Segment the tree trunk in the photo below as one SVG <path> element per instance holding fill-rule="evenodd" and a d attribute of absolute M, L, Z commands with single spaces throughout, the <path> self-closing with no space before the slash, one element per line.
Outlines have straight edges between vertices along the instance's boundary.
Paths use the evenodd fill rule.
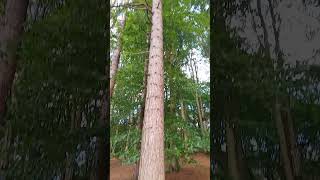
<path fill-rule="evenodd" d="M 68 132 L 72 133 L 79 128 L 80 128 L 81 120 L 82 120 L 81 111 L 79 106 L 75 106 L 73 110 L 71 116 L 71 122 L 70 131 Z M 73 152 L 69 152 L 66 158 L 66 168 L 65 173 L 64 180 L 72 180 L 73 178 L 73 174 L 74 170 L 73 166 L 74 154 Z"/>
<path fill-rule="evenodd" d="M 0 135 L 2 130 L 4 131 L 5 135 L 4 144 L 0 143 L 1 151 L 7 152 L 10 146 L 11 142 L 11 128 L 9 124 L 5 129 L 6 122 L 5 120 L 5 116 L 7 109 L 7 101 L 8 101 L 13 83 L 16 70 L 17 59 L 16 58 L 16 52 L 20 42 L 20 38 L 23 31 L 23 27 L 26 17 L 29 0 L 7 0 L 6 5 L 4 17 L 0 19 Z M 8 162 L 5 153 L 1 155 L 5 157 L 0 157 L 0 171 L 6 167 Z"/>
<path fill-rule="evenodd" d="M 114 53 L 111 60 L 112 61 L 110 73 L 110 96 L 111 98 L 113 94 L 113 90 L 115 85 L 116 72 L 117 74 L 120 58 L 120 56 L 122 48 L 122 39 L 123 31 L 125 26 L 126 20 L 126 16 L 125 14 L 123 22 L 121 23 L 119 35 L 118 40 L 118 45 L 114 52 Z"/>
<path fill-rule="evenodd" d="M 292 175 L 294 179 L 298 179 L 301 178 L 300 166 L 301 166 L 300 154 L 298 148 L 297 149 L 296 137 L 295 137 L 293 121 L 291 115 L 290 107 L 289 98 L 284 98 L 285 102 L 283 105 L 282 109 L 284 109 L 284 112 L 282 116 L 281 113 L 281 106 L 279 102 L 279 106 L 280 105 L 278 112 L 280 109 L 280 116 L 282 123 L 277 122 L 279 135 L 280 137 L 284 132 L 284 138 L 287 142 L 284 144 L 280 144 L 280 147 L 285 149 L 284 153 L 285 152 L 287 157 L 283 157 L 286 168 L 285 166 L 286 175 L 286 179 L 290 179 Z M 272 27 L 274 32 L 275 44 L 275 53 L 277 58 L 277 62 L 275 64 L 274 62 L 274 67 L 279 69 L 283 67 L 283 60 L 282 53 L 280 48 L 279 35 L 279 29 L 276 28 L 276 18 L 275 13 L 273 10 L 273 6 L 271 0 L 268 0 L 269 8 L 271 16 L 272 23 Z M 291 175 L 288 174 L 288 170 L 289 166 L 291 169 Z M 285 159 L 288 157 L 289 158 L 289 162 Z M 276 104 L 276 108 L 278 108 L 277 106 Z M 291 164 L 286 164 L 289 163 Z"/>
<path fill-rule="evenodd" d="M 73 162 L 72 164 L 73 160 L 73 156 L 71 154 L 73 153 L 69 153 L 66 159 L 66 169 L 64 177 L 64 180 L 72 180 L 73 178 Z"/>
<path fill-rule="evenodd" d="M 270 46 L 268 42 L 268 34 L 266 26 L 261 10 L 261 0 L 257 0 L 257 5 L 258 15 L 260 19 L 262 28 L 263 29 L 264 37 L 263 35 L 264 40 L 264 44 L 265 54 L 263 54 L 267 57 L 270 57 L 271 52 L 270 50 Z"/>
<path fill-rule="evenodd" d="M 301 169 L 301 157 L 300 152 L 297 145 L 295 132 L 294 131 L 293 120 L 291 114 L 291 112 L 289 108 L 285 109 L 282 117 L 285 129 L 286 135 L 287 136 L 286 138 L 288 142 L 288 148 L 290 153 L 289 155 L 291 158 L 291 162 L 293 173 L 296 179 L 300 179 L 302 178 Z"/>
<path fill-rule="evenodd" d="M 283 165 L 285 176 L 287 180 L 294 180 L 294 178 L 291 164 L 289 154 L 288 143 L 286 137 L 285 131 L 284 130 L 284 126 L 283 122 L 281 118 L 280 105 L 277 101 L 274 108 L 274 114 L 278 133 L 280 140 L 280 151 L 283 163 L 284 163 Z"/>
<path fill-rule="evenodd" d="M 6 106 L 8 98 L 9 97 L 15 74 L 16 70 L 16 62 L 17 64 L 16 53 L 17 49 L 20 42 L 20 37 L 23 31 L 23 27 L 26 17 L 29 0 L 7 0 L 6 5 L 5 13 L 4 17 L 0 23 L 0 126 L 5 124 L 4 118 L 6 111 Z"/>
<path fill-rule="evenodd" d="M 6 169 L 8 165 L 9 152 L 10 144 L 11 146 L 12 134 L 12 130 L 11 123 L 8 123 L 5 130 L 4 136 L 2 140 L 3 141 L 0 147 L 0 165 L 0 172 L 4 169 Z M 0 174 L 1 176 L 1 172 Z"/>
<path fill-rule="evenodd" d="M 226 124 L 226 136 L 227 144 L 228 162 L 228 167 L 230 176 L 232 179 L 233 180 L 240 180 L 240 170 L 238 166 L 237 155 L 237 151 L 236 140 L 233 125 L 229 120 Z"/>
<path fill-rule="evenodd" d="M 196 88 L 195 95 L 196 102 L 198 114 L 199 126 L 201 130 L 202 134 L 204 130 L 203 121 L 202 110 L 199 98 L 198 91 Z M 190 68 L 192 73 L 191 75 L 194 82 L 198 85 L 198 80 L 196 70 L 195 64 L 193 64 L 193 60 L 191 56 Z"/>
<path fill-rule="evenodd" d="M 162 0 L 153 0 L 152 11 L 152 24 L 151 39 L 149 61 L 146 101 L 142 135 L 141 154 L 138 179 L 141 180 L 165 180 L 164 161 L 164 91 L 163 48 L 163 28 L 162 5 Z"/>
<path fill-rule="evenodd" d="M 250 169 L 249 168 L 246 160 L 245 159 L 245 155 L 243 151 L 241 139 L 241 134 L 240 134 L 237 126 L 235 126 L 234 129 L 235 136 L 236 142 L 236 146 L 238 167 L 240 172 L 240 179 L 244 180 L 248 180 L 251 179 Z M 237 118 L 236 123 L 237 125 L 239 120 Z M 236 138 L 237 137 L 239 138 Z"/>
<path fill-rule="evenodd" d="M 182 99 L 180 103 L 181 105 L 181 116 L 184 122 L 187 123 L 186 113 L 185 110 L 183 101 Z M 185 149 L 186 149 L 187 141 L 187 134 L 185 129 L 183 129 L 183 136 Z"/>
<path fill-rule="evenodd" d="M 109 162 L 108 158 L 109 154 L 109 145 L 107 139 L 107 137 L 109 137 L 110 128 L 109 127 L 109 121 L 107 120 L 107 116 L 109 113 L 109 106 L 110 108 L 109 99 L 107 95 L 108 94 L 104 94 L 102 98 L 101 113 L 99 120 L 98 119 L 99 128 L 101 128 L 101 133 L 97 136 L 97 140 L 96 142 L 97 146 L 96 151 L 97 165 L 98 166 L 96 170 L 97 173 L 96 178 L 99 180 L 106 180 L 108 177 L 109 167 Z"/>
<path fill-rule="evenodd" d="M 281 115 L 281 103 L 278 102 L 279 96 L 277 91 L 276 94 L 273 110 L 274 108 L 274 117 L 276 122 L 276 126 L 280 140 L 280 150 L 281 158 L 283 163 L 284 173 L 287 180 L 293 180 L 295 175 L 299 176 L 299 166 L 300 168 L 299 158 L 297 149 L 295 145 L 296 143 L 293 132 L 294 132 L 293 124 L 291 116 L 285 120 Z M 279 40 L 279 31 L 276 27 L 276 20 L 271 1 L 268 0 L 272 23 L 272 27 L 274 32 L 274 36 L 276 44 L 275 45 L 275 53 L 277 58 L 277 62 L 273 62 L 274 70 L 282 68 L 282 57 Z M 263 30 L 265 35 L 264 40 L 265 45 L 264 50 L 267 57 L 271 57 L 272 51 L 270 50 L 270 46 L 268 40 L 268 35 L 265 23 L 264 22 L 263 17 L 261 13 L 261 0 L 257 1 L 258 12 L 262 25 Z M 279 78 L 275 74 L 275 82 Z M 295 155 L 291 156 L 292 151 Z M 290 148 L 294 145 L 293 149 Z M 294 166 L 293 162 L 295 164 L 295 168 Z"/>
<path fill-rule="evenodd" d="M 143 127 L 143 123 L 145 107 L 146 94 L 147 90 L 147 83 L 148 71 L 148 67 L 149 63 L 148 54 L 147 54 L 144 65 L 144 70 L 143 85 L 142 98 L 142 102 L 140 112 L 139 123 L 138 127 L 142 132 Z M 134 179 L 136 180 L 138 179 L 138 175 L 140 163 L 140 158 L 135 168 L 134 175 Z M 147 42 L 148 46 L 148 50 L 149 52 L 150 44 L 150 33 L 148 33 Z M 142 143 L 139 143 L 138 148 L 140 148 L 141 144 Z"/>
<path fill-rule="evenodd" d="M 145 103 L 147 88 L 147 81 L 148 69 L 148 65 L 149 63 L 148 54 L 145 60 L 144 67 L 143 87 L 142 96 L 142 101 L 140 113 L 140 121 L 139 123 L 141 131 L 143 127 L 144 112 L 145 108 Z M 149 52 L 150 44 L 150 32 L 148 35 L 147 42 L 148 46 L 148 50 Z"/>

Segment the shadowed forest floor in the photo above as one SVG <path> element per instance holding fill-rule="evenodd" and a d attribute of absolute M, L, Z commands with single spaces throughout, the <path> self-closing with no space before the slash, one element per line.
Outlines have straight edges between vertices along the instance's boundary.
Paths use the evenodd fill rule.
<path fill-rule="evenodd" d="M 196 154 L 191 157 L 197 162 L 195 163 L 182 165 L 182 169 L 178 172 L 167 173 L 166 176 L 166 180 L 209 180 L 210 178 L 210 159 L 209 155 L 201 153 Z M 134 174 L 135 165 L 124 165 L 117 159 L 112 158 L 110 162 L 110 180 L 134 180 L 133 176 Z"/>

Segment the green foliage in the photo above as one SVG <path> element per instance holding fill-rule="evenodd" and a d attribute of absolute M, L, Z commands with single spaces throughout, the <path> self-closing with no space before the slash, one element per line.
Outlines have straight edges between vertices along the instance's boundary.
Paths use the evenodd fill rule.
<path fill-rule="evenodd" d="M 73 154 L 76 158 L 82 150 L 88 154 L 94 155 L 91 146 L 92 137 L 97 134 L 97 122 L 100 112 L 99 107 L 96 102 L 100 98 L 99 91 L 103 88 L 102 84 L 106 83 L 104 68 L 105 64 L 105 33 L 105 6 L 99 0 L 89 1 L 77 1 L 71 0 L 65 2 L 63 6 L 57 8 L 51 7 L 51 14 L 32 24 L 23 37 L 19 57 L 18 75 L 15 81 L 12 101 L 9 108 L 8 117 L 12 125 L 13 136 L 17 137 L 16 144 L 12 149 L 16 154 L 9 159 L 13 160 L 8 169 L 8 177 L 15 179 L 22 176 L 28 179 L 51 179 L 60 173 L 64 172 L 66 153 Z M 86 157 L 85 164 L 86 168 L 80 167 L 75 163 L 73 163 L 77 176 L 87 177 L 91 170 L 91 157 Z M 75 118 L 80 121 L 78 127 L 72 122 Z M 80 117 L 76 117 L 76 112 L 81 112 Z M 21 160 L 15 159 L 18 154 Z"/>
<path fill-rule="evenodd" d="M 204 57 L 208 57 L 208 54 L 203 53 L 208 51 L 209 14 L 205 7 L 207 3 L 199 3 L 187 0 L 181 0 L 177 1 L 169 1 L 164 4 L 164 43 L 165 105 L 165 152 L 166 162 L 175 166 L 179 166 L 179 159 L 190 159 L 192 154 L 201 151 L 208 152 L 210 144 L 208 130 L 203 135 L 197 126 L 195 126 L 198 120 L 198 114 L 195 96 L 196 90 L 202 98 L 204 106 L 209 110 L 209 83 L 197 83 L 186 74 L 182 69 L 189 64 L 189 57 L 193 49 L 198 49 L 202 52 Z M 141 131 L 136 129 L 142 119 L 140 119 L 141 105 L 144 103 L 142 98 L 145 60 L 149 58 L 149 46 L 147 42 L 151 27 L 151 14 L 145 10 L 129 9 L 126 14 L 127 18 L 126 25 L 123 33 L 122 49 L 120 63 L 120 67 L 116 76 L 116 85 L 114 94 L 111 100 L 111 144 L 112 150 L 111 155 L 119 158 L 126 163 L 136 163 L 140 156 L 140 145 Z M 182 100 L 184 103 L 187 119 L 182 119 L 180 103 Z M 120 14 L 119 10 L 112 10 L 112 19 L 116 20 L 116 15 Z M 207 113 L 204 118 L 209 121 L 209 114 Z M 117 41 L 114 41 L 112 47 L 117 46 Z M 130 115 L 133 120 L 129 120 Z"/>
<path fill-rule="evenodd" d="M 117 157 L 122 160 L 123 163 L 127 163 L 129 164 L 134 163 L 138 161 L 140 155 L 139 152 L 139 145 L 141 137 L 141 132 L 135 127 L 129 127 L 129 130 L 127 129 L 119 133 L 114 135 L 112 133 L 110 140 L 111 140 L 112 148 L 115 150 L 111 152 L 114 153 L 110 155 L 113 157 Z"/>

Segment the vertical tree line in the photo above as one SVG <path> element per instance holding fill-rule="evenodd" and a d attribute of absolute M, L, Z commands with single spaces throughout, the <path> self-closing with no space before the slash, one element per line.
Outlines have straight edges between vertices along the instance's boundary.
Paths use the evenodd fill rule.
<path fill-rule="evenodd" d="M 213 81 L 214 105 L 213 148 L 218 157 L 213 157 L 214 168 L 212 172 L 215 177 L 223 179 L 228 177 L 234 179 L 305 179 L 318 177 L 318 173 L 311 168 L 311 164 L 318 166 L 316 153 L 318 148 L 309 149 L 316 155 L 312 159 L 307 157 L 306 146 L 312 147 L 316 142 L 305 129 L 311 130 L 314 135 L 318 133 L 317 129 L 316 110 L 312 112 L 307 112 L 302 109 L 313 106 L 318 107 L 317 101 L 319 94 L 314 91 L 311 84 L 318 84 L 318 77 L 313 76 L 311 81 L 309 74 L 317 65 L 307 60 L 290 55 L 285 37 L 289 32 L 286 25 L 291 24 L 295 21 L 288 21 L 283 9 L 290 8 L 299 8 L 301 4 L 295 2 L 273 1 L 257 1 L 244 1 L 234 2 L 216 1 L 214 5 L 213 30 L 211 45 L 215 69 Z M 301 33 L 291 39 L 298 39 L 306 35 Z M 226 165 L 222 160 L 225 155 L 228 160 Z M 299 14 L 298 18 L 306 16 Z M 307 172 L 313 173 L 309 176 Z M 310 19 L 315 18 L 309 15 Z M 309 124 L 308 129 L 305 124 Z M 317 6 L 309 4 L 313 7 Z M 312 46 L 308 47 L 317 48 Z"/>

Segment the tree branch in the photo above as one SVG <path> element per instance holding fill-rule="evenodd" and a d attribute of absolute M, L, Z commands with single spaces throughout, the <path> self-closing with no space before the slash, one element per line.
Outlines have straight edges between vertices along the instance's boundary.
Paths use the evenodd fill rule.
<path fill-rule="evenodd" d="M 149 11 L 150 12 L 152 12 L 152 10 L 150 6 L 146 3 L 147 4 L 141 3 L 128 3 L 126 4 L 112 5 L 111 8 L 117 8 L 121 7 L 126 8 L 141 9 L 145 9 Z"/>

